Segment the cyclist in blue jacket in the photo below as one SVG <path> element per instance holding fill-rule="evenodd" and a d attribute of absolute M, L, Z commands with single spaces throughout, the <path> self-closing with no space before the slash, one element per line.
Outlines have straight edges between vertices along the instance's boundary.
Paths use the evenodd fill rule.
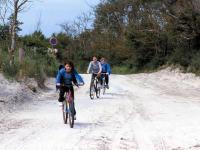
<path fill-rule="evenodd" d="M 105 58 L 101 58 L 102 73 L 102 78 L 105 77 L 106 87 L 109 88 L 109 76 L 111 73 L 111 69 L 110 65 L 106 62 Z M 102 80 L 101 79 L 101 84 L 103 84 Z"/>
<path fill-rule="evenodd" d="M 74 70 L 74 66 L 72 62 L 66 62 L 64 66 L 64 68 L 60 66 L 59 69 L 60 69 L 57 75 L 56 80 L 56 88 L 59 89 L 60 89 L 59 99 L 57 100 L 61 103 L 59 104 L 62 105 L 62 103 L 65 99 L 64 97 L 65 93 L 70 91 L 72 95 L 72 96 L 74 100 L 74 90 L 73 86 L 72 82 L 73 83 L 78 87 L 78 83 L 75 76 Z M 74 109 L 75 113 L 76 115 L 76 112 Z"/>

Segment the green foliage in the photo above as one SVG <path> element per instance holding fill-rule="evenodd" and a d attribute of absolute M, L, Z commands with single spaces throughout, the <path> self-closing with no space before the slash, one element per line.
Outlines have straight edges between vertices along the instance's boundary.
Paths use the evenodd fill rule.
<path fill-rule="evenodd" d="M 200 52 L 199 52 L 193 56 L 192 59 L 190 67 L 190 70 L 187 71 L 190 71 L 199 75 L 200 75 Z"/>
<path fill-rule="evenodd" d="M 58 64 L 55 55 L 48 52 L 48 45 L 49 47 L 48 41 L 45 37 L 40 31 L 37 31 L 33 33 L 33 34 L 22 37 L 19 39 L 24 46 L 22 46 L 25 50 L 25 55 L 24 60 L 21 65 L 20 63 L 19 65 L 18 56 L 18 51 L 16 51 L 15 56 L 15 62 L 13 65 L 9 65 L 9 55 L 7 49 L 2 42 L 0 44 L 1 51 L 0 56 L 0 67 L 6 77 L 18 79 L 21 76 L 29 77 L 34 78 L 38 81 L 39 86 L 43 87 L 43 86 L 46 76 L 55 76 L 58 66 Z"/>
<path fill-rule="evenodd" d="M 54 55 L 48 55 L 48 56 L 45 63 L 43 63 L 47 65 L 45 67 L 44 65 L 44 69 L 45 71 L 47 76 L 54 77 L 55 77 L 56 73 L 57 73 L 59 64 L 58 63 Z"/>
<path fill-rule="evenodd" d="M 48 41 L 42 33 L 43 32 L 37 31 L 32 34 L 20 38 L 20 40 L 24 45 L 25 53 L 25 57 L 23 62 L 19 65 L 12 71 L 16 70 L 17 72 L 18 73 L 10 72 L 12 73 L 7 75 L 17 78 L 19 77 L 19 72 L 22 73 L 20 76 L 22 75 L 28 77 L 34 78 L 38 81 L 38 85 L 42 87 L 44 86 L 44 83 L 46 76 L 55 76 L 57 69 L 58 65 L 55 55 L 48 52 L 48 45 L 49 47 Z M 17 51 L 15 58 L 15 60 L 18 60 L 18 53 Z M 12 68 L 7 68 L 8 71 L 14 69 Z M 20 63 L 16 61 L 15 65 Z M 6 71 L 4 70 L 3 70 L 4 72 Z"/>
<path fill-rule="evenodd" d="M 172 56 L 171 57 L 169 62 L 171 62 L 173 64 L 178 64 L 184 67 L 188 67 L 191 61 L 191 54 L 187 49 L 183 49 L 179 48 L 177 50 L 176 48 Z"/>
<path fill-rule="evenodd" d="M 115 74 L 126 74 L 135 73 L 135 71 L 126 66 L 115 66 L 114 68 L 113 66 L 112 73 Z"/>
<path fill-rule="evenodd" d="M 4 75 L 8 78 L 12 79 L 16 77 L 17 74 L 18 76 L 19 69 L 19 65 L 20 64 L 16 63 L 12 65 L 9 65 L 9 61 L 5 61 L 2 66 L 2 68 Z"/>
<path fill-rule="evenodd" d="M 26 50 L 26 55 L 24 63 L 21 66 L 22 71 L 23 69 L 23 74 L 26 76 L 35 78 L 36 80 L 37 78 L 38 83 L 43 83 L 47 75 L 48 76 L 54 77 L 56 73 L 58 68 L 58 64 L 56 59 L 54 55 L 46 52 L 47 53 L 41 53 L 47 50 L 43 49 L 44 48 L 31 48 Z"/>
<path fill-rule="evenodd" d="M 77 21 L 72 25 L 67 24 L 63 26 L 65 32 L 61 32 L 53 35 L 58 39 L 58 44 L 56 47 L 58 50 L 56 57 L 48 52 L 49 42 L 48 44 L 49 39 L 45 37 L 41 31 L 37 31 L 30 35 L 19 38 L 20 42 L 22 42 L 26 51 L 25 61 L 20 67 L 23 71 L 25 75 L 36 78 L 42 81 L 45 76 L 54 76 L 57 70 L 58 63 L 57 59 L 61 64 L 67 60 L 72 60 L 79 72 L 85 73 L 89 62 L 91 60 L 92 56 L 103 57 L 107 58 L 112 67 L 114 73 L 132 73 L 158 69 L 164 65 L 179 65 L 187 71 L 195 72 L 199 74 L 200 70 L 200 61 L 199 57 L 200 53 L 200 12 L 198 8 L 200 7 L 200 2 L 195 0 L 188 1 L 188 0 L 177 1 L 165 0 L 139 0 L 135 1 L 131 0 L 104 0 L 97 6 L 94 12 L 95 16 L 92 29 L 87 29 L 87 18 L 81 19 Z M 0 65 L 3 64 L 0 59 Z M 0 32 L 2 28 L 0 25 Z M 6 50 L 6 46 L 3 46 Z"/>
<path fill-rule="evenodd" d="M 18 74 L 19 70 L 19 64 L 16 60 L 15 63 L 12 65 L 10 65 L 9 60 L 8 54 L 4 51 L 2 51 L 0 55 L 0 67 L 3 72 L 3 73 L 7 78 L 11 79 L 15 78 Z"/>
<path fill-rule="evenodd" d="M 26 37 L 21 38 L 22 41 L 26 47 L 32 47 L 41 48 L 39 49 L 43 48 L 47 48 L 49 46 L 48 41 L 45 37 L 41 31 L 35 31 L 33 34 L 25 36 Z"/>
<path fill-rule="evenodd" d="M 0 41 L 3 40 L 7 40 L 8 39 L 9 31 L 9 26 L 0 25 Z"/>

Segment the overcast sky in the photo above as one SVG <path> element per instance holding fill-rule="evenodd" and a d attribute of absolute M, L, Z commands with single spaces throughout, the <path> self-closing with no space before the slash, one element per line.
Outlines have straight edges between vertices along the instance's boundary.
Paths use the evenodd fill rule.
<path fill-rule="evenodd" d="M 41 17 L 41 29 L 44 33 L 46 36 L 50 36 L 51 34 L 55 32 L 59 32 L 61 30 L 59 26 L 59 24 L 70 21 L 74 20 L 75 18 L 83 12 L 89 12 L 92 8 L 88 5 L 94 6 L 98 4 L 100 0 L 39 0 L 39 2 L 34 2 L 33 6 L 28 10 L 27 10 L 20 15 L 20 20 L 25 23 L 22 26 L 23 32 L 22 30 L 21 34 L 28 34 L 33 32 L 37 27 L 37 23 L 40 17 Z"/>

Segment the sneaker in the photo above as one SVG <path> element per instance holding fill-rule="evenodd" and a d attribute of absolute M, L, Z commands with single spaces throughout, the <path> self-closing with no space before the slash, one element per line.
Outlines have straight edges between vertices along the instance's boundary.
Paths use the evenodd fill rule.
<path fill-rule="evenodd" d="M 101 88 L 101 84 L 98 83 L 97 86 L 98 89 Z"/>
<path fill-rule="evenodd" d="M 106 88 L 109 89 L 109 85 L 106 85 Z"/>
<path fill-rule="evenodd" d="M 63 105 L 63 103 L 62 102 L 58 102 L 59 107 L 62 107 Z"/>

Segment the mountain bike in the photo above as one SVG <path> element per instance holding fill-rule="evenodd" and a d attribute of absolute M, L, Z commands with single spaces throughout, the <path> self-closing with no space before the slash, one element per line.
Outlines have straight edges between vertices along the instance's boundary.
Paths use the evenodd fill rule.
<path fill-rule="evenodd" d="M 64 124 L 67 124 L 68 122 L 69 119 L 69 124 L 70 128 L 73 128 L 74 126 L 74 119 L 75 111 L 74 104 L 74 100 L 72 96 L 71 91 L 70 91 L 66 93 L 65 96 L 65 101 L 63 101 L 62 109 L 63 117 Z"/>
<path fill-rule="evenodd" d="M 100 86 L 100 82 L 97 76 L 95 78 L 91 80 L 90 89 L 90 98 L 93 99 L 95 98 L 95 94 L 97 98 L 100 98 L 100 94 L 101 90 Z M 96 73 L 95 75 L 97 75 Z"/>

